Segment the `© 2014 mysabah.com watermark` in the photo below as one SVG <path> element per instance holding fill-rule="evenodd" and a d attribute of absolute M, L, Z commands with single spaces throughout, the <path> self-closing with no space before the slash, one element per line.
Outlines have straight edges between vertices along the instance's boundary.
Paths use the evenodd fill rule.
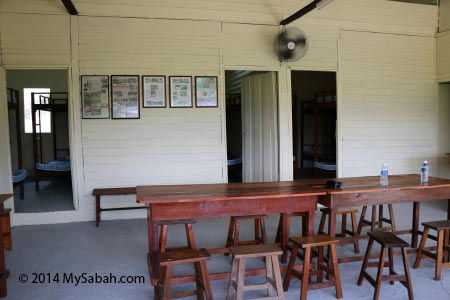
<path fill-rule="evenodd" d="M 70 273 L 40 273 L 20 274 L 18 278 L 20 282 L 24 284 L 28 283 L 35 284 L 72 284 L 75 286 L 82 284 L 145 284 L 145 277 L 141 275 L 115 275 L 111 273 L 105 275 L 96 273 L 90 274 L 86 272 L 80 274 Z"/>

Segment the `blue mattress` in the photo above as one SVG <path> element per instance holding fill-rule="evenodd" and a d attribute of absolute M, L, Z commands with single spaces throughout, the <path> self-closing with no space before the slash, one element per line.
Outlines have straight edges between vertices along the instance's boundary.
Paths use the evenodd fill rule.
<path fill-rule="evenodd" d="M 63 160 L 61 161 L 53 161 L 46 164 L 36 163 L 36 169 L 40 170 L 51 171 L 60 172 L 65 171 L 69 171 L 71 170 L 70 161 L 68 160 Z"/>
<path fill-rule="evenodd" d="M 242 163 L 242 157 L 237 157 L 239 158 L 229 159 L 227 160 L 227 164 L 228 166 L 237 165 Z"/>
<path fill-rule="evenodd" d="M 320 162 L 314 162 L 314 167 L 320 169 L 324 170 L 335 171 L 336 169 L 336 165 L 332 163 Z"/>
<path fill-rule="evenodd" d="M 12 181 L 15 183 L 23 181 L 27 176 L 27 171 L 24 169 L 19 169 L 21 170 L 13 171 L 12 177 Z"/>

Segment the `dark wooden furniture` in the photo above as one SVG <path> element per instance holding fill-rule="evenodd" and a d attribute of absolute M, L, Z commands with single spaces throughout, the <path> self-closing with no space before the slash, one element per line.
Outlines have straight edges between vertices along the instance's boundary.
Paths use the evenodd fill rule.
<path fill-rule="evenodd" d="M 450 203 L 450 180 L 433 177 L 430 177 L 428 184 L 423 186 L 420 182 L 420 175 L 391 175 L 389 178 L 389 187 L 385 187 L 381 188 L 379 184 L 379 176 L 358 177 L 348 178 L 338 178 L 342 183 L 342 189 L 333 189 L 327 190 L 327 195 L 319 197 L 319 202 L 330 209 L 330 220 L 328 228 L 328 233 L 332 236 L 336 236 L 336 214 L 339 209 L 353 207 L 412 202 L 413 204 L 412 219 L 412 230 L 395 231 L 398 234 L 412 233 L 411 244 L 413 248 L 417 247 L 419 228 L 420 202 L 445 199 Z M 306 180 L 302 182 L 307 186 L 315 186 L 324 185 L 323 180 Z M 361 257 L 357 257 L 347 258 L 343 257 L 339 259 L 340 262 L 361 260 Z M 448 207 L 448 217 L 450 220 L 450 204 Z"/>
<path fill-rule="evenodd" d="M 155 300 L 168 300 L 187 297 L 197 295 L 197 299 L 202 300 L 204 299 L 209 300 L 213 300 L 213 296 L 208 275 L 206 261 L 210 256 L 209 252 L 205 249 L 189 249 L 173 251 L 161 253 L 160 272 L 160 278 L 158 287 L 155 290 Z M 194 263 L 195 268 L 196 290 L 192 291 L 183 292 L 175 294 L 171 294 L 172 278 L 173 265 L 187 264 L 189 263 Z"/>
<path fill-rule="evenodd" d="M 11 88 L 7 88 L 8 111 L 14 111 L 15 115 L 15 124 L 16 142 L 17 152 L 18 166 L 17 164 L 19 170 L 23 169 L 23 152 L 21 135 L 22 135 L 20 112 L 21 111 L 19 95 L 19 91 Z M 19 191 L 20 199 L 24 199 L 24 184 L 23 180 L 18 182 L 13 182 L 13 187 L 19 186 Z"/>
<path fill-rule="evenodd" d="M 185 248 L 192 249 L 196 249 L 196 244 L 194 235 L 192 225 L 196 223 L 196 221 L 192 219 L 185 220 L 181 220 L 163 221 L 159 221 L 158 224 L 160 227 L 160 235 L 159 244 L 160 252 L 179 250 L 176 248 L 167 248 L 167 231 L 169 225 L 184 224 L 186 233 L 187 247 L 182 247 Z"/>
<path fill-rule="evenodd" d="M 70 149 L 58 147 L 56 133 L 57 128 L 55 115 L 58 113 L 68 113 L 68 92 L 52 92 L 50 93 L 31 93 L 32 122 L 33 154 L 34 162 L 35 190 L 39 192 L 39 182 L 41 177 L 66 176 L 71 176 L 71 171 L 63 170 L 43 170 L 36 167 L 38 163 L 43 163 L 43 142 L 41 126 L 41 112 L 46 111 L 50 112 L 52 121 L 51 130 L 53 145 L 53 154 L 54 160 L 58 160 L 58 152 L 65 152 L 69 157 Z M 68 131 L 66 134 L 68 140 Z"/>
<path fill-rule="evenodd" d="M 127 210 L 136 209 L 144 209 L 145 206 L 124 207 L 106 208 L 101 208 L 101 196 L 108 196 L 127 195 L 131 195 L 136 194 L 136 187 L 125 187 L 123 188 L 99 188 L 93 190 L 92 194 L 96 199 L 96 227 L 98 227 L 101 219 L 101 212 L 104 211 Z"/>
<path fill-rule="evenodd" d="M 275 245 L 254 245 L 248 246 L 231 247 L 230 250 L 233 256 L 232 269 L 227 294 L 226 300 L 231 300 L 235 297 L 236 300 L 244 300 L 244 291 L 268 289 L 268 297 L 261 297 L 256 299 L 285 300 L 283 289 L 280 269 L 278 259 L 278 255 L 282 254 L 281 249 Z M 266 282 L 261 284 L 249 285 L 244 285 L 246 260 L 250 258 L 258 258 L 260 257 L 265 258 L 266 270 Z"/>
<path fill-rule="evenodd" d="M 4 252 L 5 248 L 4 239 L 0 237 L 0 297 L 2 298 L 7 296 L 7 279 L 9 276 L 9 270 L 6 269 Z M 4 226 L 3 216 L 5 215 L 4 202 L 13 197 L 13 194 L 0 194 L 0 231 L 3 235 L 4 230 L 3 226 Z"/>
<path fill-rule="evenodd" d="M 394 281 L 398 281 L 407 288 L 408 292 L 409 300 L 413 300 L 413 289 L 412 289 L 408 258 L 406 248 L 410 245 L 390 232 L 367 232 L 370 238 L 357 283 L 360 287 L 364 278 L 368 280 L 375 289 L 373 300 L 378 300 L 382 280 L 383 281 L 389 281 L 392 286 Z M 393 248 L 401 248 L 402 258 L 403 259 L 404 275 L 399 275 L 394 271 Z M 374 241 L 377 241 L 381 246 L 381 254 L 378 263 L 369 262 L 371 251 Z M 377 272 L 376 279 L 372 278 L 365 270 L 369 267 L 377 267 L 378 271 Z M 383 275 L 383 269 L 386 264 L 385 260 L 386 254 L 386 250 L 388 250 L 388 261 L 387 265 L 389 268 L 389 275 Z"/>
<path fill-rule="evenodd" d="M 440 221 L 428 222 L 421 223 L 424 227 L 422 238 L 418 250 L 416 258 L 414 265 L 414 268 L 419 268 L 422 257 L 426 256 L 431 258 L 436 261 L 435 270 L 435 280 L 440 280 L 442 268 L 450 268 L 450 261 L 449 263 L 450 256 L 450 220 L 444 220 Z M 437 241 L 436 253 L 433 253 L 424 249 L 427 238 L 429 238 Z M 432 229 L 437 231 L 437 237 L 429 235 L 429 230 Z"/>
<path fill-rule="evenodd" d="M 265 244 L 267 243 L 267 239 L 265 222 L 268 216 L 266 215 L 254 215 L 250 216 L 231 216 L 230 221 L 229 227 L 226 244 L 226 247 L 236 246 L 243 245 L 252 245 Z M 254 236 L 255 236 L 254 240 L 246 241 L 239 241 L 240 235 L 240 220 L 254 220 Z"/>
<path fill-rule="evenodd" d="M 177 220 L 189 218 L 200 218 L 223 217 L 278 213 L 305 212 L 307 220 L 305 230 L 309 236 L 313 234 L 314 213 L 319 195 L 325 195 L 325 191 L 321 188 L 306 186 L 297 182 L 267 182 L 263 183 L 202 184 L 194 185 L 137 186 L 137 202 L 147 204 L 148 210 L 148 238 L 149 246 L 148 261 L 152 284 L 157 286 L 159 275 L 159 254 L 158 229 L 157 222 L 161 220 Z M 287 232 L 283 230 L 281 245 L 283 252 L 287 247 L 288 239 Z M 229 273 L 210 274 L 210 279 L 224 279 L 229 278 Z M 208 250 L 213 254 L 229 252 L 229 248 Z M 282 226 L 286 228 L 287 223 Z M 188 278 L 183 280 L 193 280 Z"/>
<path fill-rule="evenodd" d="M 354 253 L 359 253 L 360 252 L 358 235 L 356 217 L 357 212 L 358 214 L 358 209 L 348 209 L 344 210 L 340 210 L 336 212 L 336 216 L 341 216 L 341 228 L 340 232 L 336 233 L 336 237 L 344 237 L 349 236 L 353 237 L 353 241 L 351 240 L 344 242 L 339 243 L 339 245 L 343 245 L 353 243 L 354 247 Z M 320 221 L 318 230 L 318 234 L 327 234 L 324 230 L 326 219 L 328 215 L 329 218 L 330 213 L 330 209 L 327 208 L 323 208 L 320 210 L 322 214 Z M 347 216 L 350 215 L 351 219 L 352 228 L 350 231 L 347 227 Z"/>
<path fill-rule="evenodd" d="M 301 287 L 300 300 L 307 300 L 307 292 L 310 290 L 318 289 L 335 286 L 337 300 L 343 297 L 335 246 L 339 241 L 327 235 L 317 235 L 313 236 L 291 238 L 290 240 L 293 244 L 292 251 L 285 277 L 283 285 L 284 291 L 288 291 L 292 275 L 301 280 Z M 312 252 L 313 248 L 317 248 L 317 263 L 313 264 L 311 263 L 312 257 Z M 324 247 L 329 247 L 329 259 L 325 261 Z M 297 257 L 303 262 L 303 266 L 295 266 L 295 262 Z M 311 283 L 311 276 L 317 276 L 317 283 Z M 328 281 L 323 282 L 324 276 L 324 272 Z M 299 253 L 300 249 L 304 253 Z"/>
<path fill-rule="evenodd" d="M 387 231 L 389 230 L 395 232 L 396 230 L 395 220 L 393 208 L 393 204 L 388 204 L 389 218 L 385 218 L 383 214 L 383 205 L 378 205 L 378 221 L 376 215 L 377 205 L 373 205 L 372 208 L 371 219 L 369 220 L 365 218 L 367 210 L 367 206 L 363 206 L 358 227 L 358 234 L 361 234 L 363 227 L 370 227 L 370 231 L 374 232 L 375 231 Z M 383 226 L 384 223 L 391 225 L 389 226 Z"/>

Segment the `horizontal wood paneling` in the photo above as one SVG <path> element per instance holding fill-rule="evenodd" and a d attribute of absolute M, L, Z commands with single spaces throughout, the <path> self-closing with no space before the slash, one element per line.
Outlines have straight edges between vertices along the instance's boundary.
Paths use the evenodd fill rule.
<path fill-rule="evenodd" d="M 440 0 L 439 24 L 439 31 L 441 32 L 450 31 L 450 0 Z"/>
<path fill-rule="evenodd" d="M 450 81 L 450 31 L 446 33 L 437 37 L 437 52 L 436 56 L 437 62 L 437 79 L 440 81 Z"/>
<path fill-rule="evenodd" d="M 5 12 L 28 13 L 51 14 L 58 14 L 67 15 L 67 11 L 64 6 L 60 0 L 0 0 L 0 13 Z"/>
<path fill-rule="evenodd" d="M 2 62 L 6 67 L 11 66 L 68 66 L 71 62 L 70 39 L 70 20 L 69 16 L 30 14 L 6 13 L 1 13 L 0 18 L 0 41 L 2 57 Z"/>
<path fill-rule="evenodd" d="M 435 65 L 434 60 L 435 45 L 433 37 L 419 37 L 399 35 L 342 31 L 340 34 L 339 79 L 340 92 L 338 106 L 341 123 L 342 153 L 340 161 L 343 176 L 377 175 L 383 162 L 387 162 L 391 173 L 418 173 L 422 160 L 429 160 L 433 170 L 436 151 L 436 134 L 437 130 L 436 115 Z"/>

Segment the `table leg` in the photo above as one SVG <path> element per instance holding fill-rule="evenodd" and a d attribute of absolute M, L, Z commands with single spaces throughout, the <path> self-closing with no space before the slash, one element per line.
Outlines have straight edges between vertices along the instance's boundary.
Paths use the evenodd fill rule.
<path fill-rule="evenodd" d="M 280 215 L 281 221 L 281 248 L 283 252 L 281 259 L 282 262 L 285 263 L 287 262 L 287 250 L 288 240 L 289 238 L 287 230 L 288 224 L 288 218 L 286 213 L 284 213 Z"/>
<path fill-rule="evenodd" d="M 328 226 L 328 234 L 333 238 L 335 238 L 336 234 L 336 213 L 337 209 L 335 208 L 330 208 Z"/>
<path fill-rule="evenodd" d="M 411 247 L 413 248 L 417 248 L 418 240 L 420 216 L 420 202 L 414 202 L 413 205 L 412 227 Z"/>
<path fill-rule="evenodd" d="M 314 235 L 314 220 L 315 212 L 313 211 L 308 211 L 306 214 L 306 220 L 303 219 L 303 224 L 302 224 L 304 228 L 303 230 L 303 234 L 304 236 L 306 235 L 310 236 Z"/>
<path fill-rule="evenodd" d="M 4 249 L 3 240 L 0 235 L 0 297 L 2 298 L 7 296 L 7 284 L 8 272 L 6 269 L 4 254 Z M 0 203 L 0 216 L 3 215 L 4 209 L 3 203 Z M 2 225 L 3 221 L 1 217 L 0 218 L 0 234 L 2 231 Z"/>
<path fill-rule="evenodd" d="M 447 219 L 450 220 L 450 199 L 446 200 L 448 201 L 447 216 Z"/>
<path fill-rule="evenodd" d="M 157 222 L 153 222 L 151 217 L 151 213 L 150 206 L 148 206 L 147 209 L 148 234 L 149 251 L 147 259 L 150 275 L 151 283 L 154 287 L 158 285 L 159 271 L 159 250 L 158 231 L 158 227 Z"/>

